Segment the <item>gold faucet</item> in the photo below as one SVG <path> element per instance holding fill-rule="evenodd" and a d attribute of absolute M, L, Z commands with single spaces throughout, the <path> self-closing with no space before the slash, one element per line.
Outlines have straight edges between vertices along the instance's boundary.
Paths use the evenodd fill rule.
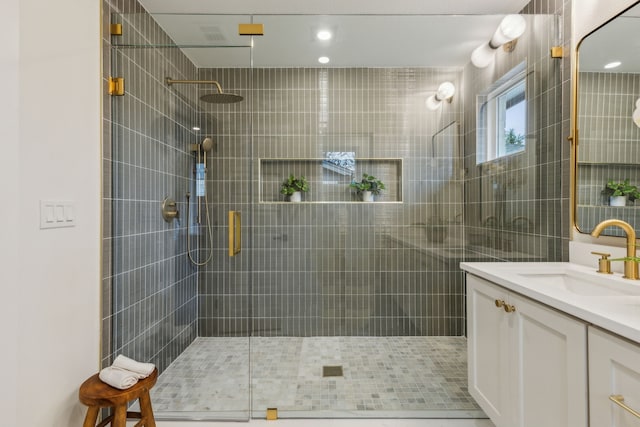
<path fill-rule="evenodd" d="M 605 228 L 612 226 L 616 226 L 622 229 L 626 234 L 626 238 L 627 258 L 632 257 L 636 257 L 636 233 L 632 226 L 626 222 L 615 219 L 609 219 L 601 222 L 594 228 L 591 234 L 592 236 L 597 238 Z M 632 260 L 626 260 L 624 263 L 624 277 L 628 279 L 638 280 L 639 276 L 639 272 L 638 263 Z"/>

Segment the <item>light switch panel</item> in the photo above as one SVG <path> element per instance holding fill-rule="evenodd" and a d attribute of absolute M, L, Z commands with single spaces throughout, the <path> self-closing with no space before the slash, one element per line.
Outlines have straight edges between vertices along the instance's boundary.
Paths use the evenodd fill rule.
<path fill-rule="evenodd" d="M 40 228 L 43 229 L 69 227 L 74 227 L 76 223 L 75 210 L 74 201 L 60 201 L 40 200 Z"/>

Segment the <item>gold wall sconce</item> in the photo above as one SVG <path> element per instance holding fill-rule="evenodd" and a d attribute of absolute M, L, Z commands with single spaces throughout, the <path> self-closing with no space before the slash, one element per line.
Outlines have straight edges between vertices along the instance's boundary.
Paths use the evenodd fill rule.
<path fill-rule="evenodd" d="M 426 100 L 426 105 L 428 109 L 434 111 L 441 107 L 442 102 L 445 101 L 451 102 L 453 97 L 455 93 L 455 85 L 451 82 L 447 81 L 439 85 L 437 92 Z"/>

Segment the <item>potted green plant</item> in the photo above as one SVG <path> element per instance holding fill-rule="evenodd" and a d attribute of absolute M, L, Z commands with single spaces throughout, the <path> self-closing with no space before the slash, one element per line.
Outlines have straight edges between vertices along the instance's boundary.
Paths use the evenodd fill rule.
<path fill-rule="evenodd" d="M 609 180 L 606 185 L 604 192 L 609 196 L 610 206 L 625 206 L 627 199 L 632 202 L 640 198 L 640 192 L 636 186 L 631 185 L 629 179 L 625 179 L 624 181 L 619 181 Z"/>
<path fill-rule="evenodd" d="M 356 192 L 362 196 L 362 200 L 366 202 L 373 202 L 373 195 L 378 195 L 386 188 L 383 182 L 375 177 L 374 176 L 363 173 L 362 180 L 360 181 L 352 181 L 349 186 L 357 191 Z"/>
<path fill-rule="evenodd" d="M 291 174 L 281 185 L 280 193 L 288 197 L 289 201 L 294 202 L 301 202 L 301 193 L 309 191 L 309 187 L 308 182 L 304 175 L 298 178 Z"/>

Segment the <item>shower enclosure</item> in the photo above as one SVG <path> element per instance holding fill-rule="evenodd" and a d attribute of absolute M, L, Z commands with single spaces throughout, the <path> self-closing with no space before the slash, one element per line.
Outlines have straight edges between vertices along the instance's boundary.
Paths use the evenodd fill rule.
<path fill-rule="evenodd" d="M 445 80 L 461 86 L 462 69 L 405 66 L 297 67 L 257 66 L 261 39 L 238 38 L 216 45 L 216 41 L 242 22 L 263 22 L 266 28 L 297 24 L 305 17 L 150 15 L 139 9 L 123 10 L 110 4 L 110 20 L 122 25 L 122 35 L 104 34 L 105 56 L 111 77 L 124 77 L 125 95 L 108 97 L 105 112 L 105 170 L 112 184 L 105 191 L 105 249 L 106 257 L 103 362 L 107 366 L 116 353 L 157 364 L 163 373 L 152 395 L 158 418 L 241 419 L 278 412 L 278 416 L 483 417 L 466 391 L 466 354 L 463 276 L 458 267 L 464 247 L 462 231 L 463 174 L 459 123 L 462 117 L 462 102 L 445 103 L 438 112 L 425 109 L 424 100 Z M 211 245 L 206 224 L 197 220 L 196 155 L 207 155 L 206 192 L 213 237 Z M 385 182 L 386 190 L 373 202 L 362 202 L 348 185 L 366 172 Z M 243 101 L 231 104 L 211 104 L 198 100 L 212 90 L 211 84 L 168 85 L 166 80 L 219 81 L 218 89 L 242 95 Z M 302 203 L 288 203 L 278 190 L 281 182 L 291 174 L 306 176 L 311 186 Z M 230 258 L 228 211 L 240 212 L 242 219 L 242 249 Z M 172 28 L 197 24 L 206 40 L 172 40 L 167 34 Z M 178 218 L 169 224 L 162 219 L 160 204 L 167 196 L 177 200 Z M 212 261 L 198 268 L 189 261 L 187 236 L 199 260 L 212 250 Z M 214 141 L 209 151 L 192 149 L 209 137 Z"/>

